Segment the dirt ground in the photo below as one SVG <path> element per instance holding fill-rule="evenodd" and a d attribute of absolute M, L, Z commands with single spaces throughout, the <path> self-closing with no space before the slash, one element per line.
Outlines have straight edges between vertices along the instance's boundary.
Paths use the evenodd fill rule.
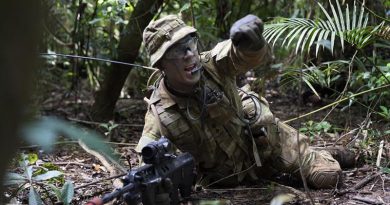
<path fill-rule="evenodd" d="M 289 204 L 310 204 L 310 196 L 316 204 L 390 204 L 390 175 L 382 172 L 375 166 L 375 162 L 363 161 L 355 167 L 342 170 L 343 180 L 339 188 L 326 190 L 311 190 L 307 193 L 299 182 L 283 175 L 272 181 L 264 180 L 255 186 L 247 186 L 225 189 L 202 189 L 192 193 L 193 201 L 198 201 L 198 204 L 268 204 L 276 195 L 289 193 L 294 195 L 294 200 Z M 65 173 L 65 178 L 74 182 L 76 189 L 73 204 L 82 204 L 95 196 L 100 196 L 113 190 L 112 180 L 103 180 L 111 176 L 108 171 L 96 157 L 83 150 L 76 142 L 63 139 L 56 145 L 52 153 L 41 152 L 39 147 L 29 146 L 19 149 L 25 153 L 39 153 L 39 162 L 51 162 L 59 167 Z M 134 149 L 142 130 L 143 116 L 147 108 L 141 99 L 120 99 L 115 110 L 115 123 L 119 125 L 110 133 L 108 142 L 121 156 L 123 163 L 133 165 L 137 163 L 137 158 Z M 41 115 L 57 116 L 93 129 L 99 129 L 97 123 L 90 121 L 89 112 L 93 99 L 90 92 L 80 90 L 76 93 L 67 91 L 57 87 L 57 90 L 53 90 L 41 104 Z M 294 93 L 285 94 L 274 87 L 270 87 L 266 92 L 266 96 L 275 115 L 282 120 L 286 120 L 319 108 L 320 104 L 306 103 L 298 108 L 299 101 Z M 359 126 L 366 117 L 366 110 L 357 106 L 347 111 L 341 112 L 338 107 L 331 113 L 327 119 L 330 123 L 351 130 Z M 318 136 L 312 141 L 312 145 L 318 147 L 331 146 L 336 143 L 344 146 L 352 140 L 355 135 L 344 137 L 345 131 L 338 134 Z M 320 121 L 330 110 L 326 109 L 300 121 L 313 120 Z M 21 192 L 18 196 L 19 201 L 26 202 L 27 193 Z M 367 153 L 352 146 L 359 158 Z M 301 125 L 299 120 L 289 124 L 297 128 Z M 388 152 L 389 145 L 387 141 L 385 146 Z M 98 182 L 88 186 L 83 186 L 92 182 Z M 19 171 L 14 168 L 10 168 L 11 171 Z M 384 153 L 388 158 L 390 153 Z"/>

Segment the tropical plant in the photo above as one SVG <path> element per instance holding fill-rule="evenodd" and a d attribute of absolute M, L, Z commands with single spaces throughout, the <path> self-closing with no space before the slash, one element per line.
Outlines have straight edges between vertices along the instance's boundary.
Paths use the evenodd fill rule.
<path fill-rule="evenodd" d="M 327 133 L 331 131 L 332 131 L 332 126 L 329 122 L 325 121 L 319 122 L 315 122 L 310 120 L 302 125 L 304 126 L 300 128 L 299 131 L 309 136 L 310 140 L 313 140 L 315 136 L 319 136 L 321 134 Z"/>
<path fill-rule="evenodd" d="M 333 54 L 336 36 L 340 38 L 341 45 L 343 50 L 345 41 L 360 49 L 373 42 L 378 37 L 388 39 L 390 39 L 390 26 L 385 26 L 385 22 L 380 23 L 379 25 L 373 26 L 368 26 L 369 18 L 369 13 L 365 12 L 365 8 L 362 4 L 359 10 L 355 1 L 352 12 L 347 4 L 344 14 L 338 1 L 336 1 L 337 10 L 335 7 L 330 0 L 331 15 L 322 5 L 323 4 L 317 3 L 326 17 L 326 20 L 319 18 L 314 20 L 303 18 L 278 18 L 265 26 L 264 37 L 273 47 L 280 37 L 285 38 L 281 44 L 283 46 L 287 43 L 287 48 L 296 40 L 295 51 L 296 53 L 301 52 L 310 51 L 312 45 L 316 44 L 316 54 L 317 56 L 320 46 L 329 48 Z M 330 45 L 326 44 L 330 41 Z"/>
<path fill-rule="evenodd" d="M 15 185 L 19 187 L 18 190 L 19 191 L 29 188 L 29 194 L 28 198 L 29 204 L 33 205 L 37 205 L 44 204 L 41 196 L 38 192 L 36 187 L 49 187 L 57 198 L 58 201 L 64 204 L 70 204 L 71 200 L 72 200 L 74 191 L 72 183 L 68 181 L 64 184 L 62 188 L 60 189 L 53 185 L 50 180 L 62 177 L 63 173 L 59 171 L 55 170 L 47 170 L 41 166 L 34 165 L 38 158 L 36 154 L 30 154 L 28 155 L 22 154 L 19 164 L 20 167 L 24 172 L 21 174 L 13 172 L 8 173 L 6 181 L 4 185 L 9 186 L 13 186 Z"/>

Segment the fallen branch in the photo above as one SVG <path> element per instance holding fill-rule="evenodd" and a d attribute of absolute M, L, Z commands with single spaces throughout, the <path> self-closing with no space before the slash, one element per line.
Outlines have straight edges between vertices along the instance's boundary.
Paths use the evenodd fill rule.
<path fill-rule="evenodd" d="M 112 166 L 110 162 L 103 155 L 96 151 L 91 149 L 85 144 L 80 140 L 79 141 L 79 145 L 88 153 L 94 156 L 102 163 L 104 167 L 106 167 L 109 172 L 110 172 L 110 176 L 116 175 L 118 173 L 117 170 L 118 169 L 119 169 L 121 173 L 127 172 L 125 171 L 127 170 L 118 164 L 115 165 L 117 166 Z"/>
<path fill-rule="evenodd" d="M 92 166 L 88 164 L 77 162 L 51 162 L 55 165 L 67 165 L 65 166 L 71 165 L 75 165 L 82 166 L 88 168 L 92 168 Z"/>
<path fill-rule="evenodd" d="M 383 204 L 383 202 L 379 201 L 380 200 L 370 198 L 368 197 L 354 196 L 352 199 L 360 201 L 371 204 Z"/>
<path fill-rule="evenodd" d="M 342 195 L 343 195 L 343 194 L 356 191 L 364 186 L 371 181 L 377 177 L 381 175 L 380 171 L 379 173 L 374 174 L 370 176 L 368 176 L 356 184 L 351 188 L 346 189 L 341 191 L 337 194 Z"/>
<path fill-rule="evenodd" d="M 106 178 L 102 179 L 92 182 L 88 183 L 78 186 L 75 187 L 74 190 L 80 189 L 91 185 L 99 183 L 103 181 L 109 180 L 121 177 L 126 175 L 128 173 L 123 173 L 121 174 L 116 175 Z"/>

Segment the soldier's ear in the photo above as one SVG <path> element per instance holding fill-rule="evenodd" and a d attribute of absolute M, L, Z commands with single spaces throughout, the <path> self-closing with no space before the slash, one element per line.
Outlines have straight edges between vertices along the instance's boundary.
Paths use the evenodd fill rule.
<path fill-rule="evenodd" d="M 164 63 L 162 61 L 165 59 L 160 59 L 155 65 L 155 67 L 159 69 L 160 71 L 164 71 L 165 70 Z"/>

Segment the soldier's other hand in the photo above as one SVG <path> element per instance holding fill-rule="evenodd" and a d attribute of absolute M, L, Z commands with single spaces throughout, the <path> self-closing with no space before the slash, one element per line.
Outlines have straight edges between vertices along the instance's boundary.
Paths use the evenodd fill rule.
<path fill-rule="evenodd" d="M 256 51 L 262 48 L 266 43 L 264 39 L 262 34 L 264 29 L 263 21 L 255 15 L 250 14 L 235 22 L 232 26 L 230 30 L 230 38 L 235 46 L 239 49 L 243 51 Z"/>

